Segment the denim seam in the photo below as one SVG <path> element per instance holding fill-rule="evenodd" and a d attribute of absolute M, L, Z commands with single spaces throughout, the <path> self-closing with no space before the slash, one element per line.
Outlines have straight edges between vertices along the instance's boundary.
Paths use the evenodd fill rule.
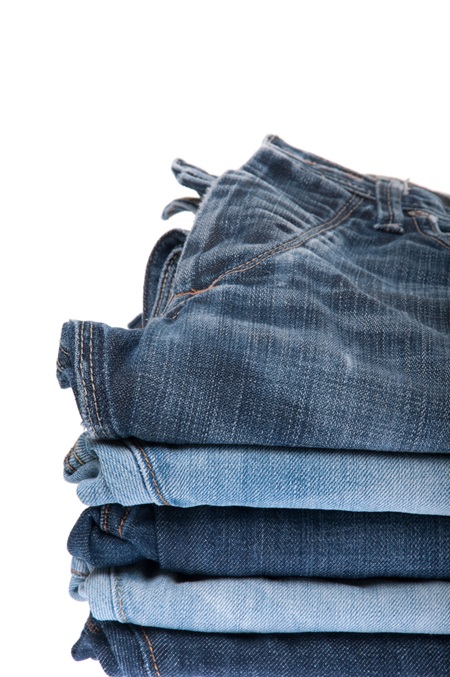
<path fill-rule="evenodd" d="M 118 532 L 119 536 L 121 539 L 123 538 L 122 533 L 124 524 L 130 512 L 131 508 L 132 507 L 129 507 L 125 509 L 123 516 L 118 526 Z"/>
<path fill-rule="evenodd" d="M 93 326 L 91 321 L 90 326 L 90 350 L 89 354 L 90 374 L 90 378 L 92 386 L 92 390 L 94 402 L 94 405 L 98 422 L 101 429 L 105 436 L 105 437 L 109 437 L 103 427 L 99 412 L 98 404 L 96 394 L 93 371 Z"/>
<path fill-rule="evenodd" d="M 124 621 L 124 622 L 128 622 L 124 611 L 122 599 L 121 595 L 120 582 L 120 576 L 116 574 L 116 588 L 119 605 L 121 614 Z"/>
<path fill-rule="evenodd" d="M 162 677 L 157 663 L 156 660 L 155 652 L 153 646 L 147 633 L 144 628 L 141 628 L 142 632 L 143 633 L 147 643 L 149 649 L 152 662 L 155 671 L 157 675 L 157 677 Z"/>
<path fill-rule="evenodd" d="M 101 629 L 93 622 L 91 618 L 88 618 L 85 624 L 86 629 L 91 633 L 97 634 L 101 632 Z"/>
<path fill-rule="evenodd" d="M 83 572 L 78 571 L 72 568 L 70 570 L 72 574 L 74 574 L 83 577 L 88 577 L 89 575 L 89 573 Z"/>
<path fill-rule="evenodd" d="M 170 505 L 163 496 L 159 487 L 155 473 L 148 457 L 143 448 L 135 441 L 133 443 L 136 448 L 140 451 L 144 458 L 152 478 L 155 490 L 156 490 L 157 494 L 161 501 L 164 505 L 168 506 Z"/>
<path fill-rule="evenodd" d="M 164 274 L 158 299 L 156 307 L 152 314 L 153 316 L 157 316 L 163 299 L 165 290 L 166 290 L 169 273 L 171 273 L 180 255 L 180 252 L 175 252 L 169 259 L 166 265 L 166 270 Z M 173 276 L 170 280 L 171 284 L 173 280 Z"/>
<path fill-rule="evenodd" d="M 108 533 L 108 516 L 111 505 L 109 504 L 108 504 L 102 508 L 102 510 L 101 529 L 106 533 Z"/>
<path fill-rule="evenodd" d="M 59 348 L 66 356 L 70 358 L 71 356 L 69 352 L 65 350 L 62 346 L 59 346 Z"/>
<path fill-rule="evenodd" d="M 440 240 L 439 238 L 424 232 L 421 229 L 416 218 L 416 215 L 426 217 L 431 225 L 432 223 L 429 213 L 419 210 L 414 211 L 408 212 L 408 215 L 412 216 L 416 229 L 421 235 L 430 239 L 431 239 L 445 248 L 450 250 L 450 246 Z"/>
<path fill-rule="evenodd" d="M 66 455 L 66 456 L 64 460 L 67 466 L 72 473 L 76 471 L 76 467 L 72 466 L 69 460 L 71 453 L 75 447 L 75 444 L 69 451 Z"/>
<path fill-rule="evenodd" d="M 80 345 L 79 368 L 80 374 L 82 382 L 85 402 L 86 410 L 92 430 L 95 434 L 95 427 L 92 420 L 89 406 L 87 388 L 83 372 L 84 346 L 84 327 L 85 323 L 83 320 L 80 325 Z"/>
<path fill-rule="evenodd" d="M 267 145 L 288 156 L 300 163 L 304 163 L 311 166 L 320 168 L 317 170 L 313 170 L 325 176 L 328 181 L 335 182 L 353 193 L 365 198 L 372 200 L 375 198 L 368 192 L 355 186 L 353 182 L 348 182 L 340 175 L 336 175 L 331 167 L 303 158 L 299 157 L 287 149 L 272 143 L 270 140 L 263 145 Z M 358 181 L 363 182 L 364 179 L 353 173 L 345 172 L 345 169 L 338 170 L 345 173 L 353 181 Z"/>
<path fill-rule="evenodd" d="M 216 286 L 222 279 L 231 274 L 246 272 L 275 255 L 286 252 L 299 247 L 312 238 L 317 236 L 339 225 L 349 217 L 364 200 L 360 199 L 355 203 L 349 211 L 350 205 L 356 200 L 353 195 L 330 221 L 324 223 L 312 229 L 306 234 L 294 238 L 289 241 L 276 246 L 241 264 L 225 271 L 212 281 L 209 286 L 203 289 L 180 292 L 172 297 L 171 301 L 180 296 L 189 297 L 183 299 L 171 309 L 170 314 L 177 310 L 176 314 L 171 316 L 168 315 L 169 319 L 175 320 L 185 303 L 188 299 L 210 290 Z"/>
<path fill-rule="evenodd" d="M 76 451 L 78 440 L 77 440 L 71 450 L 76 459 L 81 466 L 85 464 L 85 463 L 78 455 Z"/>

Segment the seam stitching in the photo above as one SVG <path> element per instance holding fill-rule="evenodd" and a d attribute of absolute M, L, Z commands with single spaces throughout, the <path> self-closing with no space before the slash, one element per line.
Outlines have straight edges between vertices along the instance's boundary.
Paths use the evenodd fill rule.
<path fill-rule="evenodd" d="M 152 644 L 148 635 L 144 628 L 141 628 L 147 642 L 149 648 L 152 661 L 153 665 L 154 668 L 158 677 L 162 677 L 158 667 L 154 650 Z"/>
<path fill-rule="evenodd" d="M 446 248 L 450 251 L 450 246 L 440 240 L 439 238 L 424 232 L 421 229 L 416 218 L 416 215 L 420 215 L 425 217 L 431 222 L 430 216 L 427 212 L 421 211 L 413 211 L 407 213 L 414 218 L 413 219 L 417 231 L 423 236 L 433 240 L 437 243 Z"/>
<path fill-rule="evenodd" d="M 107 529 L 108 523 L 107 525 L 108 519 L 108 515 L 110 507 L 110 504 L 108 504 L 104 507 L 102 523 L 101 527 L 102 531 L 106 532 L 107 534 Z"/>
<path fill-rule="evenodd" d="M 164 505 L 169 506 L 170 504 L 166 501 L 161 492 L 158 485 L 157 479 L 149 459 L 143 448 L 136 442 L 133 442 L 136 447 L 140 450 L 143 455 L 152 477 L 155 489 L 160 499 Z"/>
<path fill-rule="evenodd" d="M 118 527 L 118 530 L 119 536 L 122 540 L 122 532 L 124 524 L 130 512 L 131 508 L 132 507 L 128 507 L 125 511 L 123 516 Z"/>
<path fill-rule="evenodd" d="M 81 572 L 78 571 L 72 568 L 70 570 L 72 574 L 79 575 L 77 576 L 85 577 L 89 576 L 89 573 Z"/>
<path fill-rule="evenodd" d="M 69 451 L 66 455 L 64 460 L 69 469 L 73 472 L 77 471 L 75 470 L 77 469 L 73 466 L 71 464 L 69 461 L 70 456 L 75 447 L 75 444 Z"/>
<path fill-rule="evenodd" d="M 88 402 L 88 397 L 86 384 L 83 372 L 84 345 L 84 326 L 85 324 L 83 320 L 80 326 L 80 351 L 79 368 L 82 381 L 85 400 L 85 404 L 90 424 L 91 424 L 91 428 L 95 433 L 95 428 L 90 414 L 90 410 Z"/>
<path fill-rule="evenodd" d="M 180 293 L 184 295 L 196 296 L 213 288 L 226 276 L 230 274 L 246 272 L 273 256 L 299 247 L 312 238 L 317 236 L 339 225 L 348 218 L 363 201 L 361 198 L 358 202 L 337 221 L 335 219 L 342 214 L 343 210 L 349 207 L 354 198 L 353 196 L 347 203 L 336 215 L 331 221 L 319 227 L 300 239 L 298 237 L 263 253 L 243 264 L 224 272 L 213 281 L 209 286 L 203 289 Z M 178 312 L 172 316 L 172 320 L 176 319 L 182 307 L 187 299 L 184 299 L 172 309 L 172 313 L 178 308 Z M 179 295 L 175 295 L 174 298 Z"/>
<path fill-rule="evenodd" d="M 160 308 L 166 287 L 167 279 L 169 274 L 172 270 L 174 266 L 174 261 L 179 255 L 178 251 L 170 257 L 166 265 L 166 270 L 162 280 L 160 292 L 155 310 L 153 313 L 153 316 L 157 316 Z"/>
<path fill-rule="evenodd" d="M 119 604 L 122 617 L 125 622 L 127 622 L 127 619 L 125 614 L 124 611 L 121 594 L 120 583 L 120 577 L 116 575 L 117 591 Z"/>
<path fill-rule="evenodd" d="M 90 352 L 89 356 L 90 368 L 90 378 L 92 386 L 95 410 L 99 425 L 102 431 L 105 435 L 105 437 L 108 437 L 103 427 L 99 412 L 98 404 L 97 401 L 96 392 L 93 373 L 93 326 L 90 322 Z"/>

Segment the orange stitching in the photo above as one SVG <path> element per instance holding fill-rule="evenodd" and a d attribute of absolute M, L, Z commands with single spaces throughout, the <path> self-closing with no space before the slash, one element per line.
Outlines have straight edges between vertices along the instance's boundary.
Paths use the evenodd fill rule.
<path fill-rule="evenodd" d="M 425 217 L 431 221 L 429 214 L 423 211 L 413 211 L 407 213 L 414 218 L 413 219 L 416 229 L 421 235 L 429 238 L 433 240 L 444 247 L 450 250 L 450 246 L 446 244 L 437 238 L 429 234 L 422 231 L 419 226 L 416 218 L 416 214 L 421 215 Z"/>
<path fill-rule="evenodd" d="M 157 482 L 156 477 L 150 462 L 144 450 L 138 443 L 134 442 L 135 446 L 140 450 L 144 457 L 151 474 L 154 483 L 155 489 L 162 503 L 168 506 L 170 505 L 164 498 L 160 490 Z"/>
<path fill-rule="evenodd" d="M 101 631 L 99 627 L 95 624 L 94 624 L 90 618 L 88 618 L 85 624 L 87 629 L 90 630 L 88 631 L 94 633 L 98 633 Z"/>
<path fill-rule="evenodd" d="M 88 577 L 90 573 L 80 572 L 72 568 L 69 570 L 74 574 L 83 577 Z"/>
<path fill-rule="evenodd" d="M 158 677 L 162 677 L 158 667 L 156 660 L 154 649 L 145 629 L 141 627 L 141 629 L 146 639 L 150 652 L 154 668 Z"/>
<path fill-rule="evenodd" d="M 125 511 L 125 512 L 118 527 L 118 532 L 121 539 L 122 537 L 122 532 L 123 526 L 130 512 L 131 508 L 132 507 L 128 507 Z"/>
<path fill-rule="evenodd" d="M 70 464 L 69 459 L 70 455 L 74 448 L 75 447 L 72 447 L 67 454 L 64 460 L 64 461 L 72 472 L 75 472 L 75 467 Z"/>
<path fill-rule="evenodd" d="M 195 290 L 191 292 L 184 292 L 184 294 L 189 294 L 196 295 L 207 291 L 216 286 L 217 282 L 227 275 L 236 272 L 240 273 L 245 272 L 255 267 L 269 258 L 274 255 L 285 252 L 303 245 L 306 241 L 323 233 L 339 225 L 352 214 L 363 201 L 361 198 L 338 222 L 333 222 L 342 212 L 344 208 L 329 222 L 325 228 L 323 227 L 310 233 L 298 241 L 298 237 L 274 248 L 264 253 L 264 258 L 261 258 L 250 266 L 244 267 L 255 259 L 252 259 L 245 264 L 225 272 L 213 281 L 209 287 L 201 290 Z M 176 305 L 172 312 L 184 304 L 184 300 Z M 171 318 L 175 320 L 181 310 L 181 307 L 176 314 Z M 348 206 L 354 198 L 345 205 Z M 296 244 L 291 243 L 296 242 Z M 258 256 L 263 256 L 263 254 Z"/>
<path fill-rule="evenodd" d="M 92 342 L 93 336 L 93 326 L 90 322 L 90 352 L 89 356 L 90 368 L 90 379 L 91 381 L 94 400 L 94 404 L 97 417 L 99 424 L 101 429 L 107 438 L 107 435 L 104 429 L 100 418 L 98 406 L 94 381 L 93 374 L 93 362 L 92 358 L 93 354 L 93 340 Z"/>
<path fill-rule="evenodd" d="M 179 253 L 177 251 L 169 260 L 167 264 L 166 270 L 161 284 L 161 288 L 156 308 L 153 314 L 155 316 L 157 316 L 159 310 L 161 305 L 165 289 L 167 279 L 169 272 L 173 269 L 174 265 L 174 261 L 179 257 Z"/>
<path fill-rule="evenodd" d="M 85 463 L 78 455 L 76 451 L 76 446 L 77 448 L 78 441 L 77 441 L 72 449 L 74 455 L 80 465 L 84 465 Z"/>
<path fill-rule="evenodd" d="M 81 324 L 80 335 L 81 333 L 80 350 L 79 368 L 83 386 L 86 408 L 88 416 L 91 426 L 92 430 L 95 431 L 95 427 L 94 427 L 90 413 L 88 402 L 88 398 L 86 385 L 83 373 L 83 365 L 82 365 L 84 353 L 84 320 Z"/>
<path fill-rule="evenodd" d="M 303 236 L 297 236 L 288 241 L 275 246 L 261 253 L 247 261 L 223 272 L 218 277 L 214 279 L 208 287 L 203 289 L 181 292 L 173 296 L 171 300 L 177 297 L 185 295 L 195 295 L 209 290 L 214 286 L 222 279 L 226 276 L 235 272 L 242 272 L 241 269 L 247 270 L 254 266 L 248 266 L 254 262 L 259 263 L 259 259 L 264 260 L 273 254 L 277 253 L 281 250 L 289 249 L 294 246 L 293 244 Z M 334 222 L 349 206 L 354 200 L 353 196 L 336 214 L 328 223 L 331 226 Z M 355 207 L 347 214 L 345 218 L 351 214 L 354 209 L 362 202 L 362 198 Z M 340 221 L 333 225 L 339 225 Z M 327 222 L 326 223 L 321 225 L 327 225 Z"/>
<path fill-rule="evenodd" d="M 123 619 L 126 623 L 127 620 L 124 611 L 121 597 L 120 584 L 120 577 L 118 576 L 116 577 L 117 583 L 117 589 L 119 604 Z"/>
<path fill-rule="evenodd" d="M 110 507 L 110 504 L 107 504 L 105 507 L 103 515 L 102 526 L 102 530 L 105 532 L 107 532 L 107 525 L 108 515 Z"/>

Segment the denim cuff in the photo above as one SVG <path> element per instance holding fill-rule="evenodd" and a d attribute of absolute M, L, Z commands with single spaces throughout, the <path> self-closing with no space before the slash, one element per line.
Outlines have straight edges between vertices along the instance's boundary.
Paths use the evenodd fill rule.
<path fill-rule="evenodd" d="M 57 365 L 57 378 L 62 388 L 72 388 L 84 427 L 95 437 L 112 439 L 124 436 L 118 421 L 124 414 L 131 417 L 135 379 L 135 356 L 142 331 L 110 327 L 102 323 L 71 320 L 63 325 L 61 334 Z M 119 416 L 115 416 L 115 407 Z"/>

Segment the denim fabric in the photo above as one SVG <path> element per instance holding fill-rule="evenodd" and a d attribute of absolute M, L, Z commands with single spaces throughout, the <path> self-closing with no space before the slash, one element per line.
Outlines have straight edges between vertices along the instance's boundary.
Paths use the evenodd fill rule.
<path fill-rule="evenodd" d="M 177 236 L 154 256 L 156 271 L 146 270 L 151 289 L 157 289 L 152 309 L 144 308 L 142 328 L 122 329 L 95 322 L 70 321 L 63 326 L 58 362 L 60 386 L 72 387 L 85 427 L 98 438 L 134 437 L 163 443 L 252 445 L 429 452 L 450 452 L 450 207 L 447 199 L 422 187 L 388 178 L 361 175 L 287 145 L 277 137 L 267 137 L 261 147 L 240 170 L 226 172 L 217 178 L 179 161 L 173 167 L 181 184 L 196 189 L 202 199 L 190 234 Z M 182 208 L 197 208 L 195 201 L 180 201 L 168 208 L 167 215 Z"/>
<path fill-rule="evenodd" d="M 446 636 L 383 634 L 376 635 L 335 633 L 279 635 L 228 635 L 175 631 L 110 622 L 98 621 L 90 616 L 80 637 L 71 652 L 77 662 L 90 658 L 99 660 L 106 674 L 112 677 L 450 677 L 450 638 Z"/>
<path fill-rule="evenodd" d="M 165 571 L 212 576 L 301 576 L 336 578 L 390 577 L 431 579 L 450 578 L 450 518 L 396 513 L 362 513 L 310 510 L 199 507 L 185 509 L 151 505 L 126 508 L 117 504 L 101 507 L 84 510 L 68 538 L 69 552 L 92 567 L 115 567 L 133 564 L 144 559 L 157 561 Z"/>
<path fill-rule="evenodd" d="M 188 507 L 207 505 L 320 509 L 370 512 L 381 511 L 450 515 L 450 460 L 447 455 L 401 454 L 315 450 L 293 450 L 278 448 L 193 446 L 153 444 L 146 444 L 130 439 L 119 442 L 94 440 L 84 433 L 67 455 L 64 464 L 65 479 L 78 485 L 78 496 L 87 505 L 118 503 L 126 506 L 150 503 Z"/>
<path fill-rule="evenodd" d="M 347 582 L 315 578 L 266 578 L 262 577 L 234 578 L 213 578 L 191 577 L 163 572 L 157 566 L 147 562 L 125 567 L 90 570 L 82 560 L 73 557 L 70 590 L 73 599 L 88 600 L 92 615 L 99 620 L 112 620 L 164 628 L 205 632 L 251 632 L 274 633 L 311 632 L 381 632 L 404 633 L 450 634 L 450 581 L 398 581 L 394 579 L 369 579 Z"/>

